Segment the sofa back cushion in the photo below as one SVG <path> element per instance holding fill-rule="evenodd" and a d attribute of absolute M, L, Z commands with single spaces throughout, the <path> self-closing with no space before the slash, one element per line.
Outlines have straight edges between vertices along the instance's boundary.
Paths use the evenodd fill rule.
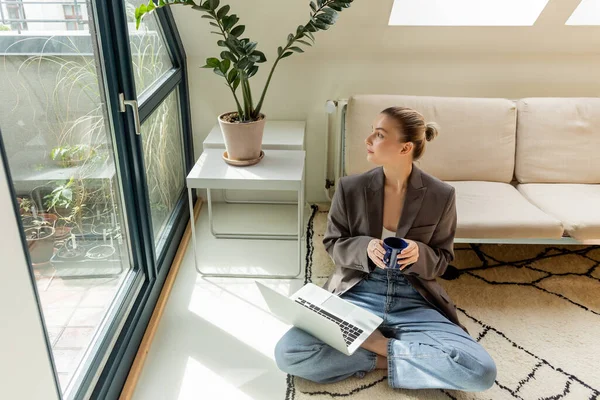
<path fill-rule="evenodd" d="M 515 174 L 520 183 L 600 183 L 600 98 L 526 98 L 518 101 L 517 138 Z"/>
<path fill-rule="evenodd" d="M 516 117 L 516 105 L 514 101 L 500 98 L 474 98 L 385 95 L 356 95 L 349 99 L 345 121 L 345 143 L 344 150 L 345 174 L 349 175 L 364 172 L 376 166 L 366 160 L 365 138 L 370 134 L 373 121 L 381 111 L 390 106 L 401 106 L 413 108 L 422 114 L 427 122 L 437 122 L 440 128 L 439 136 L 426 144 L 426 151 L 417 165 L 425 171 L 444 181 L 481 181 L 510 182 L 514 176 Z"/>

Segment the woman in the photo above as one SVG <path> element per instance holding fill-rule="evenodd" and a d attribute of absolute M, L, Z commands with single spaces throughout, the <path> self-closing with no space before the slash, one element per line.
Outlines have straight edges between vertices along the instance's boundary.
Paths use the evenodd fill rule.
<path fill-rule="evenodd" d="M 353 376 L 363 377 L 366 373 L 375 369 L 387 369 L 388 385 L 394 388 L 442 388 L 466 391 L 482 391 L 492 387 L 497 373 L 495 363 L 485 349 L 469 335 L 467 330 L 458 320 L 455 306 L 435 278 L 442 275 L 454 257 L 453 244 L 456 226 L 455 188 L 418 169 L 414 164 L 423 154 L 426 142 L 436 137 L 438 132 L 435 124 L 425 122 L 422 115 L 410 108 L 392 107 L 382 111 L 374 121 L 371 134 L 365 139 L 367 159 L 380 166 L 365 173 L 341 178 L 329 210 L 327 231 L 322 242 L 337 267 L 323 288 L 381 317 L 384 322 L 353 355 L 347 356 L 298 328 L 291 328 L 277 344 L 275 350 L 276 363 L 282 371 L 320 383 L 334 382 Z M 410 245 L 397 256 L 400 268 L 388 269 L 382 260 L 384 252 L 382 239 L 389 236 L 403 237 Z"/>

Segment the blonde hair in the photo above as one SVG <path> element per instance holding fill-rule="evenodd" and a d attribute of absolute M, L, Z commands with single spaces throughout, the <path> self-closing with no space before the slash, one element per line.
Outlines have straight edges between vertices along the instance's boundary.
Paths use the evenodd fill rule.
<path fill-rule="evenodd" d="M 406 107 L 389 107 L 382 111 L 381 113 L 394 119 L 400 128 L 401 136 L 403 140 L 414 144 L 413 157 L 415 161 L 421 158 L 425 150 L 425 141 L 432 141 L 439 133 L 439 128 L 438 124 L 431 122 L 426 123 L 424 118 L 420 113 L 413 109 Z"/>

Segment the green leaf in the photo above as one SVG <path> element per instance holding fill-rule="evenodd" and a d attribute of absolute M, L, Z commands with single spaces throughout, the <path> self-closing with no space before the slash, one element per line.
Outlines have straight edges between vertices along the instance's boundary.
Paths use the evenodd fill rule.
<path fill-rule="evenodd" d="M 162 7 L 166 5 L 165 1 L 163 0 L 159 0 L 159 7 Z"/>
<path fill-rule="evenodd" d="M 304 29 L 304 26 L 303 25 L 299 25 L 296 32 L 296 35 L 299 36 L 301 35 Z"/>
<path fill-rule="evenodd" d="M 221 61 L 220 66 L 220 70 L 225 74 L 229 70 L 231 63 L 231 61 L 226 59 L 226 60 Z"/>
<path fill-rule="evenodd" d="M 342 5 L 339 4 L 335 2 L 333 3 L 331 3 L 327 6 L 334 10 L 340 12 L 343 10 Z"/>
<path fill-rule="evenodd" d="M 289 56 L 293 54 L 293 52 L 289 51 L 287 52 L 285 52 L 282 56 L 281 58 L 284 58 Z"/>
<path fill-rule="evenodd" d="M 287 38 L 288 42 L 288 43 L 292 43 L 294 40 L 294 36 L 293 34 L 289 34 Z"/>
<path fill-rule="evenodd" d="M 220 27 L 217 23 L 213 22 L 210 22 L 210 25 L 216 27 L 220 28 Z"/>
<path fill-rule="evenodd" d="M 210 9 L 214 11 L 215 10 L 218 8 L 220 1 L 218 0 L 209 0 Z"/>
<path fill-rule="evenodd" d="M 231 35 L 227 37 L 226 42 L 229 48 L 233 50 L 236 54 L 240 54 L 241 45 L 240 41 L 235 36 Z"/>
<path fill-rule="evenodd" d="M 327 8 L 323 9 L 323 11 L 325 14 L 330 15 L 335 18 L 337 16 L 337 12 L 334 10 L 330 8 Z"/>
<path fill-rule="evenodd" d="M 255 49 L 258 43 L 256 42 L 252 42 L 248 43 L 249 44 L 245 46 L 246 54 L 251 54 Z"/>
<path fill-rule="evenodd" d="M 237 59 L 234 54 L 229 51 L 222 51 L 220 54 L 221 58 L 235 62 L 237 61 Z"/>
<path fill-rule="evenodd" d="M 236 21 L 235 20 L 236 17 L 233 15 L 229 15 L 231 16 L 223 17 L 222 22 L 225 30 L 228 31 L 234 26 Z"/>
<path fill-rule="evenodd" d="M 310 36 L 310 32 L 317 32 L 318 30 L 315 25 L 313 21 L 311 21 L 306 25 L 306 29 L 309 33 Z"/>
<path fill-rule="evenodd" d="M 223 17 L 227 15 L 227 14 L 230 10 L 230 6 L 228 5 L 224 5 L 217 13 L 217 17 L 218 19 L 222 19 Z"/>
<path fill-rule="evenodd" d="M 329 25 L 333 25 L 336 21 L 337 17 L 337 13 L 333 16 L 329 14 L 319 14 L 316 18 L 318 23 L 319 21 Z"/>
<path fill-rule="evenodd" d="M 206 62 L 206 66 L 207 65 L 213 68 L 217 68 L 220 66 L 220 62 L 219 59 L 215 58 L 207 58 Z"/>
<path fill-rule="evenodd" d="M 216 19 L 210 15 L 206 14 L 204 15 L 202 15 L 201 18 L 209 19 L 214 20 Z"/>
<path fill-rule="evenodd" d="M 299 47 L 293 46 L 288 49 L 294 51 L 295 51 L 299 53 L 303 53 L 305 51 Z"/>
<path fill-rule="evenodd" d="M 255 62 L 261 63 L 267 61 L 267 59 L 264 53 L 260 51 L 256 50 L 252 52 L 252 55 L 257 55 L 259 58 L 259 60 Z"/>
<path fill-rule="evenodd" d="M 325 0 L 317 0 L 317 3 L 319 7 L 322 7 L 324 3 Z"/>
<path fill-rule="evenodd" d="M 238 37 L 245 31 L 245 26 L 243 25 L 239 25 L 230 31 L 231 35 Z"/>
<path fill-rule="evenodd" d="M 236 90 L 240 83 L 240 77 L 238 76 L 235 80 L 233 84 L 233 86 L 234 92 Z"/>
<path fill-rule="evenodd" d="M 230 84 L 233 82 L 234 82 L 238 75 L 238 71 L 235 69 L 231 69 L 231 70 L 228 75 L 227 79 Z"/>
<path fill-rule="evenodd" d="M 143 4 L 138 7 L 137 7 L 135 11 L 136 25 L 136 29 L 139 29 L 139 26 L 141 22 L 142 17 L 147 13 L 147 8 L 145 4 Z"/>
<path fill-rule="evenodd" d="M 248 73 L 248 78 L 249 78 L 255 75 L 257 72 L 259 68 L 258 66 L 254 66 L 251 68 L 250 69 Z"/>
<path fill-rule="evenodd" d="M 280 45 L 278 48 L 278 55 L 279 57 L 282 53 L 283 51 L 283 49 Z"/>
<path fill-rule="evenodd" d="M 191 7 L 196 10 L 206 11 L 210 11 L 210 6 L 208 0 L 205 1 L 205 2 Z"/>
<path fill-rule="evenodd" d="M 218 40 L 217 42 L 218 46 L 223 47 L 227 47 L 227 43 L 223 40 Z"/>
<path fill-rule="evenodd" d="M 225 77 L 225 74 L 219 69 L 221 68 L 215 68 L 214 71 L 214 73 L 220 76 Z"/>
<path fill-rule="evenodd" d="M 295 40 L 300 43 L 308 46 L 312 46 L 312 44 L 306 41 L 298 39 L 299 40 Z"/>
<path fill-rule="evenodd" d="M 318 21 L 314 21 L 314 25 L 318 28 L 322 30 L 326 30 L 329 29 L 329 25 L 321 21 L 317 20 Z"/>
<path fill-rule="evenodd" d="M 247 59 L 249 58 L 242 58 L 242 59 L 238 61 L 237 65 L 238 69 L 242 70 L 246 68 L 250 63 L 251 62 Z"/>

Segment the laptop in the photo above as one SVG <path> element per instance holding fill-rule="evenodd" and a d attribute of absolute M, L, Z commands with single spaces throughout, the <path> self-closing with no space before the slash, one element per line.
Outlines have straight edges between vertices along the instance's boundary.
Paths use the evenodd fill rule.
<path fill-rule="evenodd" d="M 339 297 L 316 285 L 309 283 L 290 296 L 286 296 L 260 283 L 255 281 L 272 314 L 286 323 L 306 331 L 346 355 L 352 355 L 360 346 L 383 321 L 380 317 Z"/>

